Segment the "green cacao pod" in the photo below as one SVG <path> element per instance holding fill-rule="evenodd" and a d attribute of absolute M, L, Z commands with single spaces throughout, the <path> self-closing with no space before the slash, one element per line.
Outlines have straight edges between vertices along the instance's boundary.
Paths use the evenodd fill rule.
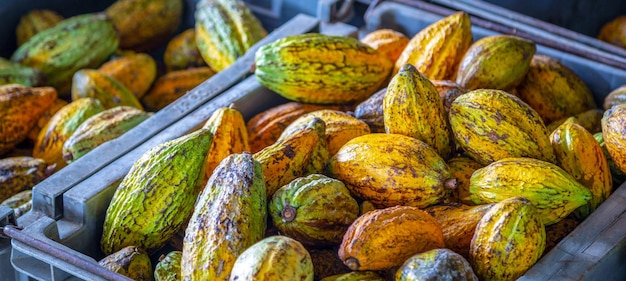
<path fill-rule="evenodd" d="M 496 35 L 482 38 L 471 45 L 461 60 L 459 64 L 456 76 L 456 83 L 467 90 L 484 89 L 491 89 L 506 90 L 511 89 L 518 85 L 524 78 L 529 69 L 531 60 L 537 48 L 533 42 L 517 36 L 509 35 Z"/>
<path fill-rule="evenodd" d="M 54 26 L 38 33 L 16 50 L 11 57 L 12 61 L 40 70 L 46 76 L 47 84 L 56 88 L 60 96 L 69 96 L 73 73 L 84 68 L 96 68 L 102 63 L 117 49 L 119 41 L 117 33 L 113 25 L 103 13 L 97 14 L 84 14 L 65 19 Z"/>
<path fill-rule="evenodd" d="M 354 38 L 342 36 L 333 36 L 315 33 L 308 33 L 299 35 L 290 36 L 277 40 L 258 49 L 255 58 L 255 73 L 257 78 L 262 85 L 288 99 L 308 103 L 333 104 L 342 104 L 362 101 L 366 99 L 382 87 L 394 64 L 389 59 L 371 47 Z"/>
<path fill-rule="evenodd" d="M 230 274 L 229 281 L 258 281 L 291 280 L 314 281 L 313 276 L 314 272 L 311 258 L 308 252 L 301 243 L 291 238 L 284 236 L 270 236 L 252 245 L 237 257 Z"/>
<path fill-rule="evenodd" d="M 64 19 L 61 15 L 54 11 L 46 9 L 39 9 L 35 10 L 32 10 L 27 13 L 21 17 L 16 29 L 17 45 L 19 46 L 26 42 L 34 35 L 55 25 Z"/>
<path fill-rule="evenodd" d="M 13 84 L 18 84 L 30 87 L 43 86 L 45 83 L 45 78 L 42 72 L 34 68 L 28 67 L 22 65 L 0 57 L 0 85 Z"/>
<path fill-rule="evenodd" d="M 100 266 L 110 270 L 121 274 L 138 281 L 148 281 L 153 280 L 153 274 L 151 261 L 147 253 L 143 250 L 135 246 L 127 246 L 114 253 L 107 256 L 98 262 Z"/>
<path fill-rule="evenodd" d="M 239 0 L 201 0 L 196 3 L 195 18 L 196 45 L 204 61 L 214 70 L 219 72 L 232 64 L 241 56 L 253 45 L 267 35 L 267 33 L 260 22 L 249 9 L 243 1 Z"/>
<path fill-rule="evenodd" d="M 565 171 L 554 164 L 530 158 L 507 158 L 495 162 L 474 172 L 470 180 L 470 188 L 471 198 L 476 204 L 493 203 L 499 202 L 512 197 L 523 197 L 529 200 L 537 209 L 539 215 L 545 225 L 556 223 L 571 213 L 577 208 L 586 204 L 592 197 L 591 192 Z"/>
<path fill-rule="evenodd" d="M 442 280 L 450 281 L 457 280 L 478 281 L 478 278 L 475 274 L 469 262 L 462 256 L 449 249 L 435 249 L 412 256 L 397 270 L 395 281 L 402 281 L 427 280 Z"/>
<path fill-rule="evenodd" d="M 546 238 L 545 227 L 533 204 L 524 198 L 514 197 L 503 201 L 494 205 L 483 217 L 478 224 L 470 248 L 470 262 L 477 276 L 482 280 L 496 280 L 500 281 L 515 280 L 528 270 L 541 256 L 545 248 Z"/>
<path fill-rule="evenodd" d="M 450 158 L 454 147 L 453 137 L 443 103 L 435 86 L 411 64 L 405 64 L 400 69 L 398 73 L 392 78 L 383 101 L 384 126 L 387 133 L 406 135 L 420 140 L 435 148 L 439 155 L 445 159 Z"/>
<path fill-rule="evenodd" d="M 556 163 L 555 155 L 549 139 L 549 134 L 540 116 L 529 106 L 517 97 L 500 90 L 481 89 L 472 91 L 458 97 L 452 104 L 450 111 L 450 122 L 457 144 L 470 156 L 482 165 L 486 165 L 497 160 L 510 157 L 529 157 L 549 162 Z"/>
<path fill-rule="evenodd" d="M 198 199 L 193 214 L 185 231 L 181 264 L 183 280 L 229 280 L 229 276 L 238 256 L 251 246 L 262 239 L 266 231 L 267 205 L 263 175 L 260 164 L 248 153 L 232 154 L 224 159 L 216 168 Z"/>
<path fill-rule="evenodd" d="M 129 245 L 136 245 L 150 252 L 163 246 L 175 233 L 181 229 L 193 211 L 193 206 L 201 187 L 205 161 L 212 138 L 212 134 L 207 130 L 201 129 L 161 144 L 145 152 L 133 165 L 116 190 L 105 216 L 101 246 L 102 251 L 106 254 L 111 253 Z"/>
<path fill-rule="evenodd" d="M 177 281 L 181 279 L 181 263 L 182 251 L 171 251 L 166 255 L 161 257 L 155 268 L 154 275 L 155 281 Z"/>
<path fill-rule="evenodd" d="M 342 182 L 319 174 L 312 174 L 305 177 L 295 179 L 287 185 L 280 188 L 273 195 L 269 205 L 269 210 L 272 220 L 281 233 L 309 246 L 335 245 L 340 243 L 346 230 L 359 214 L 359 206 Z"/>
<path fill-rule="evenodd" d="M 116 138 L 122 135 L 148 118 L 153 114 L 148 113 L 136 108 L 128 106 L 117 106 L 94 115 L 80 124 L 74 132 L 63 144 L 63 158 L 66 162 L 70 163 L 76 160 L 103 143 Z"/>
<path fill-rule="evenodd" d="M 135 95 L 122 84 L 114 78 L 95 69 L 82 69 L 74 73 L 72 80 L 71 95 L 73 100 L 89 97 L 100 100 L 103 106 L 108 109 L 118 106 L 131 106 L 143 110 L 143 107 Z"/>

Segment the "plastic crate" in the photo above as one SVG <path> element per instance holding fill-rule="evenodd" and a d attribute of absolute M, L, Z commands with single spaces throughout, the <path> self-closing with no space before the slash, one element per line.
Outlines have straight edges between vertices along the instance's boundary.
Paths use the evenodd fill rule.
<path fill-rule="evenodd" d="M 541 259 L 518 280 L 626 280 L 626 230 L 626 184 L 622 184 L 605 202 L 573 231 Z M 557 59 L 581 77 L 593 92 L 596 104 L 602 104 L 605 96 L 612 90 L 626 83 L 626 70 L 613 67 L 537 44 L 537 53 L 547 55 Z M 408 36 L 412 36 L 425 27 L 445 16 L 436 14 L 398 3 L 384 2 L 379 5 L 370 12 L 366 19 L 366 25 L 359 33 L 364 34 L 380 28 L 391 28 L 403 32 Z M 472 30 L 474 41 L 483 37 L 499 34 L 494 31 L 479 27 L 473 26 Z"/>
<path fill-rule="evenodd" d="M 250 76 L 211 100 L 202 104 L 152 137 L 79 182 L 67 190 L 47 202 L 54 205 L 44 208 L 57 210 L 60 217 L 52 217 L 36 211 L 25 215 L 31 222 L 21 231 L 14 231 L 12 242 L 12 252 L 11 261 L 19 278 L 32 278 L 39 280 L 124 280 L 121 275 L 115 274 L 96 265 L 96 261 L 104 257 L 98 248 L 105 212 L 118 183 L 126 174 L 134 162 L 147 150 L 159 144 L 183 135 L 201 126 L 215 110 L 234 102 L 245 118 L 249 118 L 262 110 L 286 101 L 285 99 L 262 87 L 254 76 Z M 310 32 L 320 32 L 318 19 L 305 15 L 299 15 L 282 26 L 260 42 L 259 46 L 288 35 Z M 335 35 L 356 36 L 356 28 L 345 24 L 338 23 L 327 27 L 323 33 Z M 254 53 L 249 52 L 236 63 L 249 68 L 254 59 Z M 190 92 L 189 96 L 199 95 L 212 86 L 208 81 Z M 34 193 L 46 193 L 39 189 L 41 184 L 35 187 Z M 34 204 L 46 205 L 45 202 L 38 201 Z"/>

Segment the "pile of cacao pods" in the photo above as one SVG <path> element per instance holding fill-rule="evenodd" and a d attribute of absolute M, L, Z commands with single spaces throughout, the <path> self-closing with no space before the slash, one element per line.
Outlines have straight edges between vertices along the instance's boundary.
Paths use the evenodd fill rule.
<path fill-rule="evenodd" d="M 10 58 L 0 58 L 0 202 L 15 209 L 16 215 L 21 215 L 30 208 L 31 188 L 52 174 L 76 160 L 103 143 L 115 139 L 131 129 L 232 63 L 252 45 L 265 36 L 266 32 L 260 22 L 240 0 L 199 0 L 194 12 L 195 26 L 177 33 L 182 20 L 184 2 L 180 0 L 117 0 L 103 11 L 77 15 L 65 18 L 53 10 L 32 10 L 22 16 L 16 30 L 17 46 Z"/>
<path fill-rule="evenodd" d="M 150 149 L 135 164 L 117 187 L 105 216 L 101 245 L 104 266 L 138 280 L 468 280 L 516 280 L 589 215 L 623 182 L 626 169 L 626 85 L 607 95 L 600 109 L 583 80 L 559 61 L 536 53 L 535 43 L 517 36 L 501 35 L 472 40 L 470 16 L 459 11 L 428 26 L 411 38 L 394 30 L 377 30 L 360 39 L 311 33 L 287 37 L 261 47 L 255 55 L 255 75 L 261 84 L 292 102 L 273 107 L 246 121 L 235 107 L 219 108 L 199 129 Z M 156 264 L 148 257 L 169 247 Z"/>

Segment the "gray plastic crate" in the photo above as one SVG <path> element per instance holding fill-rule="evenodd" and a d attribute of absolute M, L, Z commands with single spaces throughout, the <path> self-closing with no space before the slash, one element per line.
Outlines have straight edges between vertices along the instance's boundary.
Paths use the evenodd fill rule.
<path fill-rule="evenodd" d="M 553 249 L 535 264 L 520 280 L 626 280 L 626 229 L 626 184 L 623 184 L 593 213 Z M 602 104 L 603 99 L 613 89 L 626 83 L 626 69 L 620 69 L 539 45 L 537 45 L 537 53 L 554 57 L 571 69 L 584 80 L 593 93 L 597 104 Z M 373 9 L 366 19 L 366 24 L 359 34 L 363 34 L 382 28 L 390 28 L 398 30 L 404 33 L 408 36 L 412 36 L 425 27 L 442 18 L 443 16 L 398 3 L 384 2 Z M 483 28 L 472 26 L 474 40 L 499 33 Z"/>
<path fill-rule="evenodd" d="M 287 101 L 259 85 L 254 76 L 250 76 L 211 100 L 193 109 L 187 114 L 135 148 L 119 157 L 109 164 L 83 179 L 68 190 L 51 199 L 47 203 L 56 203 L 48 209 L 57 209 L 61 217 L 53 218 L 40 212 L 32 212 L 25 215 L 31 222 L 21 231 L 13 231 L 11 262 L 16 270 L 18 278 L 33 278 L 37 280 L 109 280 L 120 277 L 110 272 L 94 266 L 103 256 L 99 249 L 99 242 L 105 213 L 115 189 L 120 180 L 124 177 L 134 162 L 147 150 L 161 143 L 181 136 L 202 125 L 217 108 L 226 106 L 234 102 L 246 119 L 266 108 Z M 256 46 L 257 47 L 286 36 L 308 32 L 320 32 L 318 19 L 300 14 L 276 30 Z M 327 25 L 323 33 L 337 35 L 356 36 L 357 28 L 341 23 Z M 237 61 L 236 65 L 249 69 L 254 60 L 254 52 L 249 52 Z M 206 82 L 190 92 L 189 96 L 200 95 L 210 87 L 210 83 Z M 37 185 L 35 193 L 42 192 Z M 37 204 L 46 205 L 45 201 Z"/>

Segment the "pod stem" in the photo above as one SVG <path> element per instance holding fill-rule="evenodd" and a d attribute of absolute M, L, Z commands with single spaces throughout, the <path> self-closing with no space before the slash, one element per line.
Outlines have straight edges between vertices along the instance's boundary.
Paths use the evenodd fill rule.
<path fill-rule="evenodd" d="M 286 222 L 290 222 L 294 220 L 296 216 L 297 212 L 297 211 L 294 207 L 287 205 L 286 205 L 282 211 L 281 214 L 282 219 Z"/>
<path fill-rule="evenodd" d="M 359 261 L 356 258 L 352 257 L 348 257 L 344 262 L 345 265 L 352 270 L 355 271 L 359 269 L 360 265 Z"/>

